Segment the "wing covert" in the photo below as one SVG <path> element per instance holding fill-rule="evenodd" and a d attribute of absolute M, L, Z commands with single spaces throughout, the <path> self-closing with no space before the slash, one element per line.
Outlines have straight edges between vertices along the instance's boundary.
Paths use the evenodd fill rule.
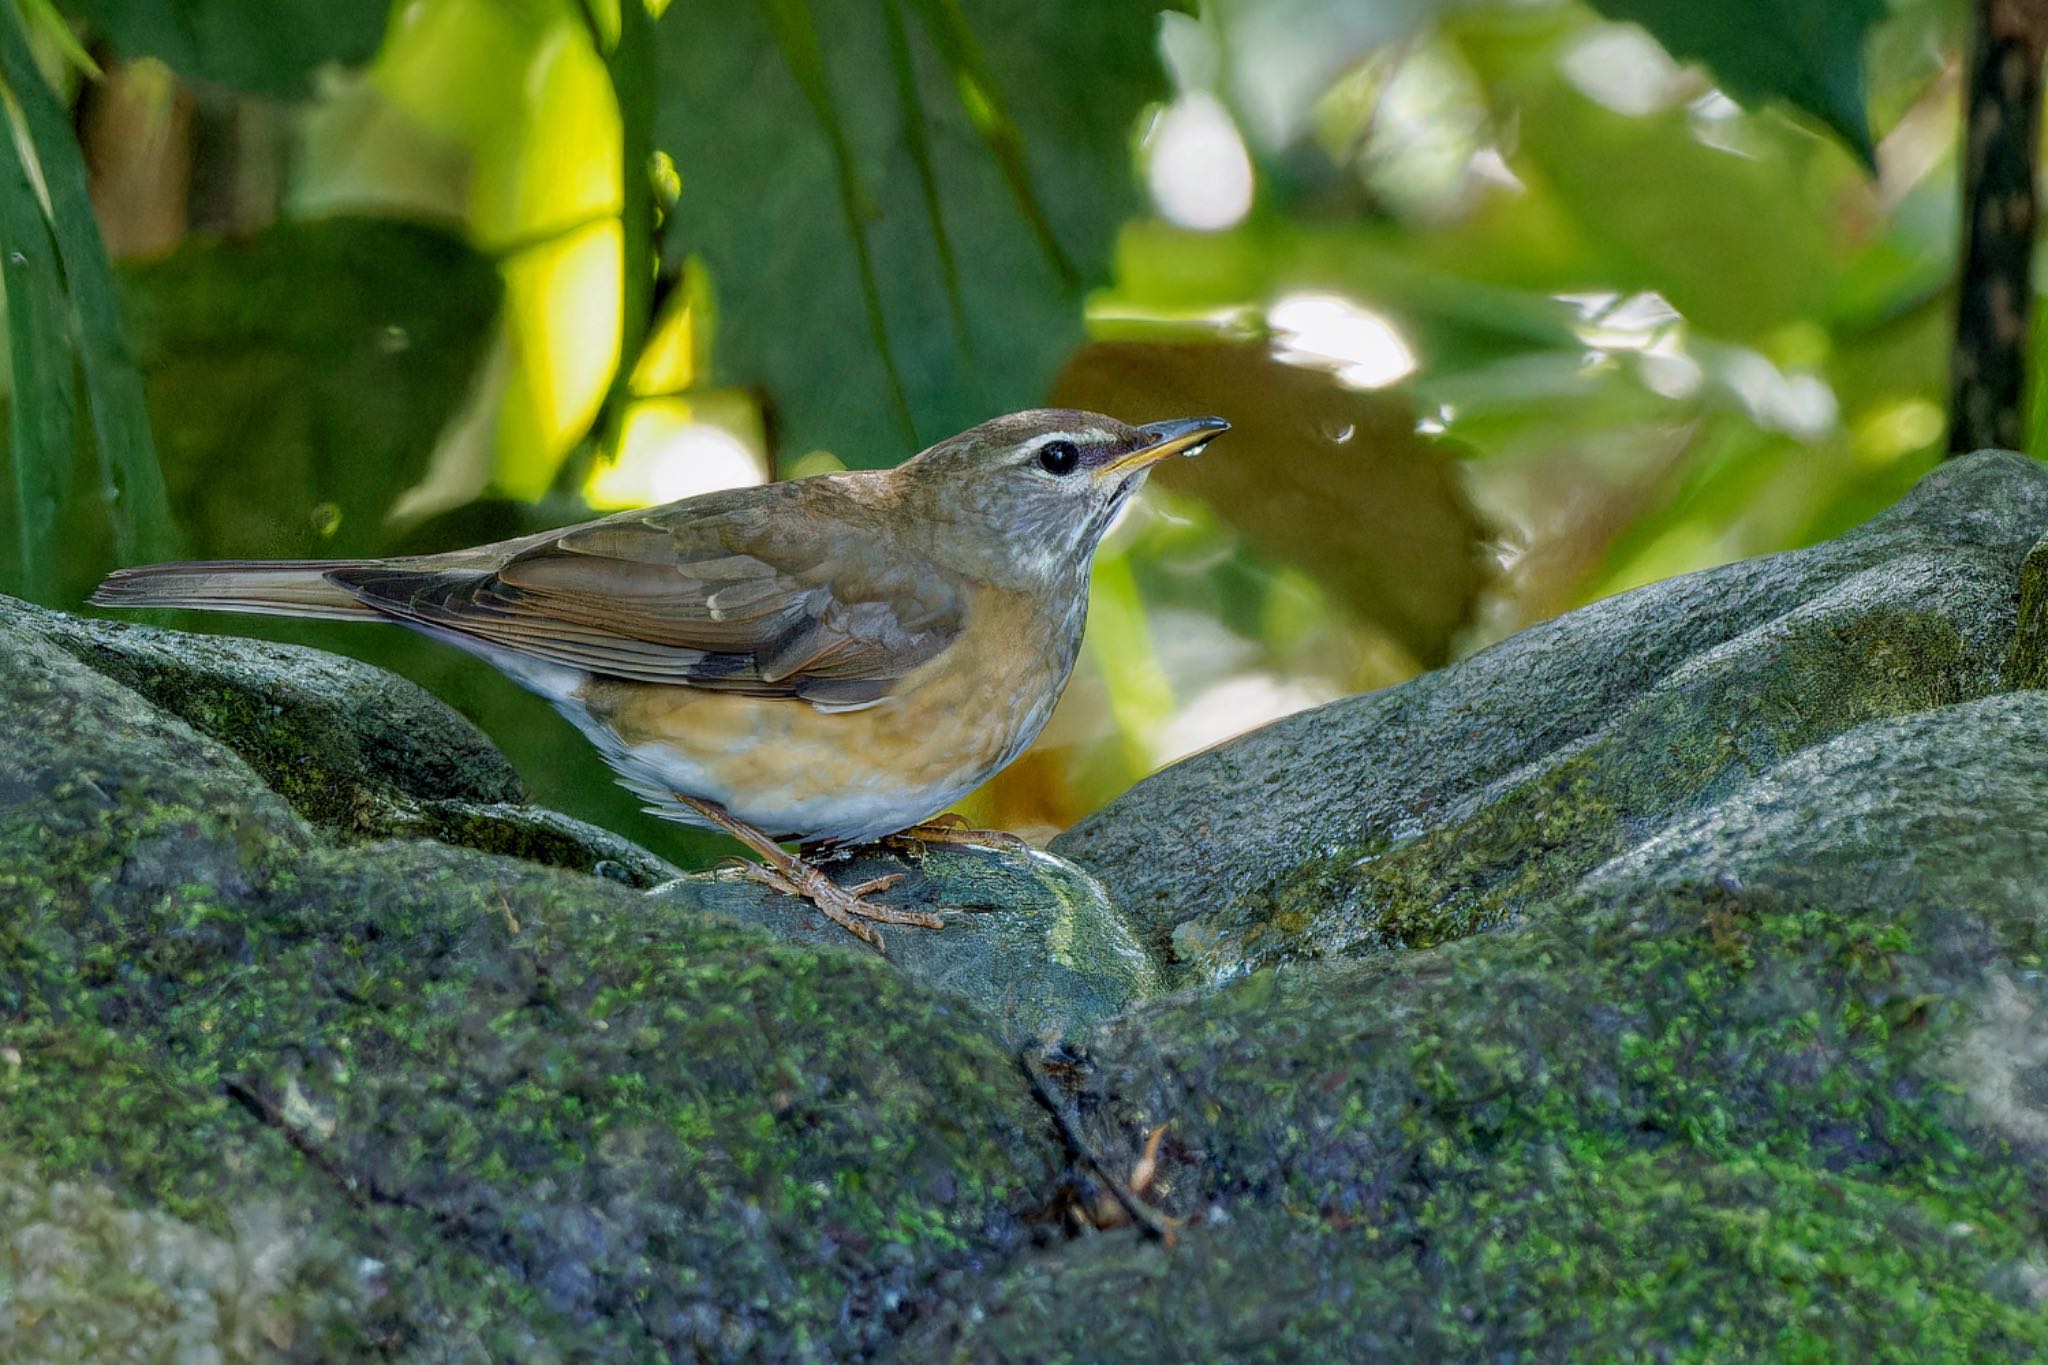
<path fill-rule="evenodd" d="M 441 567 L 432 558 L 338 569 L 328 577 L 380 612 L 431 630 L 451 632 L 544 660 L 617 678 L 807 699 L 824 705 L 853 706 L 877 699 L 952 642 L 964 625 L 968 586 L 938 565 L 877 539 L 866 518 L 851 518 L 814 488 L 798 507 L 785 483 L 718 496 L 724 507 L 691 505 L 609 517 L 544 539 L 515 542 L 497 567 Z"/>

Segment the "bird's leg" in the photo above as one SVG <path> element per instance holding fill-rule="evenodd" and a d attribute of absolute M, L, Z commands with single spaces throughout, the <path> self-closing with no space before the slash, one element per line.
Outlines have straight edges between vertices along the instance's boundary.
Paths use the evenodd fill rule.
<path fill-rule="evenodd" d="M 930 844 L 940 844 L 990 847 L 1012 852 L 1026 852 L 1031 847 L 1025 840 L 1007 832 L 973 827 L 958 813 L 948 812 L 883 838 L 880 842 L 887 846 L 917 849 Z"/>
<path fill-rule="evenodd" d="M 779 891 L 806 900 L 858 938 L 879 950 L 883 947 L 879 933 L 864 920 L 929 928 L 943 928 L 943 920 L 932 914 L 871 904 L 863 898 L 904 880 L 904 873 L 887 874 L 852 887 L 841 887 L 809 862 L 788 853 L 763 831 L 735 817 L 717 803 L 676 793 L 678 801 L 761 856 L 766 866 L 748 865 L 746 875 Z"/>

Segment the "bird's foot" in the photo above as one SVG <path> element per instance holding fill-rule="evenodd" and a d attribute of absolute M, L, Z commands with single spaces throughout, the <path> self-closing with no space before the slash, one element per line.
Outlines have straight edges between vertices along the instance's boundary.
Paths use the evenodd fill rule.
<path fill-rule="evenodd" d="M 932 844 L 987 847 L 1015 853 L 1028 852 L 1031 846 L 1024 840 L 1007 832 L 973 827 L 963 817 L 950 812 L 885 837 L 878 842 L 886 846 L 918 851 Z"/>
<path fill-rule="evenodd" d="M 935 914 L 871 904 L 864 898 L 904 880 L 905 874 L 892 873 L 849 887 L 841 887 L 809 860 L 789 854 L 769 834 L 736 817 L 718 803 L 678 792 L 675 800 L 742 843 L 762 858 L 765 864 L 745 864 L 744 875 L 783 893 L 809 901 L 835 922 L 879 952 L 885 947 L 874 923 L 887 923 L 934 929 L 943 927 L 944 921 Z"/>
<path fill-rule="evenodd" d="M 936 915 L 871 903 L 864 898 L 905 880 L 905 873 L 892 873 L 844 888 L 818 869 L 800 860 L 790 859 L 792 866 L 749 864 L 745 869 L 746 877 L 783 893 L 808 901 L 850 933 L 879 950 L 885 947 L 874 923 L 898 924 L 931 929 L 943 928 L 944 921 Z"/>

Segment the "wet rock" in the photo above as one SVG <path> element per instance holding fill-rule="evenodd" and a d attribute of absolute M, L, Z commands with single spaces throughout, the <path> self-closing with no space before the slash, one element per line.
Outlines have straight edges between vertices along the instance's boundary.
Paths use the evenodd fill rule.
<path fill-rule="evenodd" d="M 323 1230 L 294 1220 L 287 1209 L 272 1205 L 235 1208 L 224 1235 L 183 1221 L 159 1209 L 129 1207 L 98 1185 L 40 1181 L 9 1168 L 0 1172 L 0 1297 L 0 1358 L 15 1361 L 161 1360 L 202 1361 L 321 1357 L 363 1346 L 359 1327 L 378 1291 L 379 1263 L 350 1255 Z"/>
<path fill-rule="evenodd" d="M 54 613 L 0 598 L 0 611 L 233 750 L 305 819 L 348 840 L 418 836 L 601 875 L 646 888 L 679 874 L 671 864 L 619 837 L 561 814 L 528 805 L 525 784 L 478 727 L 423 689 L 374 665 L 313 649 L 227 636 L 200 635 Z"/>
<path fill-rule="evenodd" d="M 417 803 L 410 835 L 582 872 L 635 888 L 647 889 L 669 882 L 682 874 L 674 865 L 620 835 L 545 807 L 521 803 L 489 804 L 453 799 Z"/>
<path fill-rule="evenodd" d="M 902 858 L 870 850 L 829 869 L 846 886 L 897 872 L 906 880 L 877 897 L 888 906 L 939 913 L 943 929 L 881 925 L 888 959 L 899 971 L 969 1003 L 1010 1043 L 1061 1037 L 1113 1016 L 1159 990 L 1156 968 L 1098 882 L 1071 864 L 1045 852 L 935 847 Z M 764 925 L 786 940 L 838 948 L 853 944 L 846 931 L 809 906 L 728 870 L 686 878 L 656 892 L 656 896 Z"/>
<path fill-rule="evenodd" d="M 2047 473 L 2009 456 L 1949 464 L 1891 513 L 1828 546 L 1661 584 L 1587 609 L 1430 678 L 1288 721 L 1168 772 L 1059 845 L 1104 873 L 1141 929 L 1073 862 L 968 849 L 847 859 L 841 878 L 907 871 L 888 902 L 944 910 L 944 930 L 888 929 L 885 960 L 801 905 L 723 871 L 636 893 L 664 864 L 473 784 L 407 788 L 344 708 L 327 731 L 375 799 L 334 810 L 293 791 L 288 746 L 228 748 L 181 719 L 236 729 L 164 680 L 161 710 L 62 618 L 0 609 L 0 1356 L 64 1353 L 83 1331 L 123 1349 L 506 1359 L 1733 1358 L 1974 1359 L 2048 1356 L 2048 1264 L 2035 1211 L 2048 1203 L 2048 758 Z M 433 814 L 444 842 L 384 841 L 346 813 L 379 802 Z M 1116 1223 L 1113 1179 L 1178 1228 L 1171 1246 Z M 480 851 L 553 842 L 577 849 L 575 874 Z M 1181 994 L 1162 995 L 1150 952 L 1177 953 Z"/>
<path fill-rule="evenodd" d="M 312 649 L 230 636 L 194 634 L 120 622 L 80 618 L 8 602 L 7 615 L 235 751 L 309 819 L 342 832 L 384 833 L 393 817 L 377 809 L 394 796 L 493 803 L 521 801 L 527 796 L 523 783 L 486 736 L 463 717 L 412 683 L 369 664 Z"/>

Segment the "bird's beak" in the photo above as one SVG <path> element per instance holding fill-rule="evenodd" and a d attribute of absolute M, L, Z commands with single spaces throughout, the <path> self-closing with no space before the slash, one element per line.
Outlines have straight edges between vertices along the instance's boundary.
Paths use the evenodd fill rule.
<path fill-rule="evenodd" d="M 1136 472 L 1177 454 L 1195 455 L 1208 442 L 1229 429 L 1230 423 L 1212 416 L 1154 422 L 1137 428 L 1145 439 L 1143 444 L 1100 467 L 1096 472 L 1099 477 L 1121 476 Z"/>

